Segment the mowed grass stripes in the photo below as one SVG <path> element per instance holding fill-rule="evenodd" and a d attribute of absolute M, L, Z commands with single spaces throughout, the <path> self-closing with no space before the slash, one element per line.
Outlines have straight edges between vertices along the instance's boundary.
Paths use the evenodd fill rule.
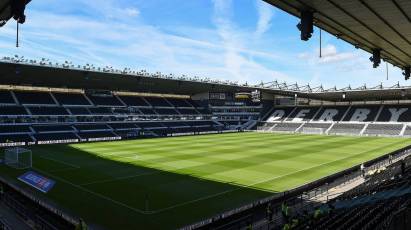
<path fill-rule="evenodd" d="M 169 138 L 63 145 L 41 146 L 33 147 L 34 161 L 34 169 L 43 174 L 57 180 L 57 185 L 47 196 L 63 207 L 83 217 L 89 223 L 109 229 L 173 229 L 195 222 L 223 211 L 228 210 L 267 196 L 299 186 L 411 144 L 410 139 L 328 136 L 257 133 L 233 133 L 227 134 L 178 137 Z M 15 177 L 23 172 L 1 166 L 0 172 Z"/>

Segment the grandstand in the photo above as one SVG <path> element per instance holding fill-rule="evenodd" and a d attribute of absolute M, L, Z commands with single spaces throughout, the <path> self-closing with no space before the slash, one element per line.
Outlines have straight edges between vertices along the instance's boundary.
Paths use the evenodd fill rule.
<path fill-rule="evenodd" d="M 406 132 L 409 121 L 411 123 L 409 107 L 403 104 L 394 105 L 393 103 L 386 105 L 354 105 L 348 106 L 344 105 L 338 106 L 327 106 L 295 107 L 278 107 L 274 109 L 265 121 L 259 124 L 265 128 L 259 128 L 267 131 L 277 131 L 300 132 L 304 133 L 304 130 L 315 129 L 321 129 L 324 134 L 358 135 L 379 136 L 407 136 Z"/>

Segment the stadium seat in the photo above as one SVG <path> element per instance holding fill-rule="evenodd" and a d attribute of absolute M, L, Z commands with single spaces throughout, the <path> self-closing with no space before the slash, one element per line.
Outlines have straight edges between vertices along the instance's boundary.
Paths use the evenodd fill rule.
<path fill-rule="evenodd" d="M 157 113 L 156 114 L 155 110 L 147 108 L 139 108 L 140 111 L 145 115 L 156 115 Z"/>
<path fill-rule="evenodd" d="M 108 124 L 112 129 L 119 130 L 125 130 L 140 129 L 133 123 L 108 123 Z"/>
<path fill-rule="evenodd" d="M 99 106 L 124 106 L 114 95 L 112 96 L 98 96 L 88 95 L 88 98 L 92 101 L 94 105 Z"/>
<path fill-rule="evenodd" d="M 88 108 L 88 109 L 92 115 L 112 115 L 113 113 L 112 114 L 113 109 L 108 107 L 97 107 L 95 108 Z"/>
<path fill-rule="evenodd" d="M 179 108 L 178 111 L 180 114 L 185 115 L 199 115 L 199 114 L 194 108 L 192 109 L 185 109 Z"/>
<path fill-rule="evenodd" d="M 374 121 L 377 115 L 380 108 L 380 106 L 378 105 L 370 105 L 366 106 L 352 106 L 345 117 L 344 117 L 343 121 L 353 121 L 370 122 Z"/>
<path fill-rule="evenodd" d="M 287 119 L 285 120 L 290 121 L 297 122 L 308 121 L 312 119 L 317 112 L 319 108 L 320 107 L 299 107 L 292 111 L 291 113 Z"/>
<path fill-rule="evenodd" d="M 33 141 L 33 140 L 30 135 L 26 134 L 9 134 L 5 135 L 0 135 L 0 143 L 5 143 L 22 142 L 29 142 Z"/>
<path fill-rule="evenodd" d="M 0 91 L 0 104 L 16 104 L 16 103 L 13 98 L 10 92 L 11 91 Z"/>
<path fill-rule="evenodd" d="M 25 133 L 30 133 L 32 132 L 29 127 L 28 125 L 1 125 L 0 128 L 0 134 L 8 134 Z"/>
<path fill-rule="evenodd" d="M 82 132 L 78 134 L 82 139 L 89 139 L 102 138 L 117 137 L 117 135 L 110 131 L 95 131 L 93 132 Z"/>
<path fill-rule="evenodd" d="M 268 116 L 267 122 L 281 121 L 288 117 L 290 113 L 294 110 L 294 107 L 287 107 L 283 108 L 278 108 L 274 109 L 274 110 L 269 117 Z"/>
<path fill-rule="evenodd" d="M 119 96 L 120 99 L 129 106 L 142 107 L 146 107 L 150 106 L 144 99 L 143 97 L 131 96 Z"/>
<path fill-rule="evenodd" d="M 14 92 L 20 104 L 26 105 L 56 105 L 56 103 L 51 96 L 51 94 L 50 93 L 42 92 L 23 92 L 17 91 L 15 92 Z"/>
<path fill-rule="evenodd" d="M 402 131 L 403 125 L 401 124 L 369 124 L 365 130 L 363 134 L 368 135 L 379 135 L 396 136 L 400 135 L 401 131 Z"/>
<path fill-rule="evenodd" d="M 378 118 L 379 123 L 380 122 L 411 122 L 411 110 L 409 106 L 400 106 L 402 105 L 395 106 L 385 105 L 382 110 Z"/>
<path fill-rule="evenodd" d="M 35 134 L 33 135 L 36 140 L 39 141 L 46 141 L 65 140 L 75 140 L 79 138 L 73 133 L 71 132 L 63 132 L 61 133 L 51 133 L 53 134 L 47 133 L 41 133 Z"/>
<path fill-rule="evenodd" d="M 173 105 L 167 102 L 164 98 L 158 97 L 145 97 L 146 101 L 149 102 L 150 105 L 156 107 L 173 107 Z"/>
<path fill-rule="evenodd" d="M 32 115 L 46 115 L 50 116 L 57 115 L 68 115 L 68 113 L 66 109 L 62 107 L 48 107 L 44 106 L 42 107 L 28 107 Z"/>
<path fill-rule="evenodd" d="M 350 107 L 346 106 L 335 106 L 331 107 L 327 106 L 322 106 L 316 116 L 313 119 L 313 121 L 328 122 L 336 121 L 340 121 L 348 109 Z"/>
<path fill-rule="evenodd" d="M 86 108 L 78 107 L 73 107 L 71 108 L 67 108 L 70 112 L 71 114 L 76 115 L 91 115 L 90 111 Z"/>
<path fill-rule="evenodd" d="M 24 115 L 28 115 L 28 114 L 24 107 L 18 106 L 0 106 L 0 116 L 15 116 Z"/>
<path fill-rule="evenodd" d="M 157 108 L 156 108 L 155 111 L 160 115 L 178 115 L 178 112 L 174 109 Z"/>
<path fill-rule="evenodd" d="M 81 132 L 84 131 L 91 131 L 106 130 L 110 130 L 110 126 L 109 128 L 106 124 L 76 124 L 74 127 Z"/>
<path fill-rule="evenodd" d="M 87 100 L 83 94 L 67 93 L 53 93 L 53 94 L 56 99 L 61 105 L 76 106 L 91 106 L 90 102 Z"/>
<path fill-rule="evenodd" d="M 169 98 L 165 99 L 175 107 L 192 107 L 192 105 L 191 105 L 184 99 Z"/>
<path fill-rule="evenodd" d="M 71 132 L 75 130 L 69 125 L 33 125 L 32 127 L 35 132 L 39 133 L 62 132 Z"/>

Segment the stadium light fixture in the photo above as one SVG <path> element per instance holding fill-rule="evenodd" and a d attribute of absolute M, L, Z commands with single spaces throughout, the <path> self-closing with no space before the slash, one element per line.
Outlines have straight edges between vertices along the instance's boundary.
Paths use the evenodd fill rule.
<path fill-rule="evenodd" d="M 380 65 L 381 61 L 381 50 L 379 49 L 373 49 L 372 52 L 372 57 L 369 59 L 372 63 L 373 61 L 373 68 L 377 68 Z"/>
<path fill-rule="evenodd" d="M 408 67 L 404 67 L 403 72 L 403 74 L 405 78 L 405 80 L 409 80 L 410 76 L 410 74 L 411 66 L 406 66 Z"/>
<path fill-rule="evenodd" d="M 296 106 L 297 105 L 297 101 L 298 95 L 296 92 L 294 95 L 294 105 Z"/>
<path fill-rule="evenodd" d="M 308 41 L 312 36 L 314 24 L 313 16 L 313 12 L 308 10 L 306 10 L 301 12 L 301 20 L 297 27 L 301 32 L 301 40 L 306 41 Z"/>
<path fill-rule="evenodd" d="M 342 95 L 342 99 L 345 100 L 346 99 L 346 95 L 345 91 Z"/>

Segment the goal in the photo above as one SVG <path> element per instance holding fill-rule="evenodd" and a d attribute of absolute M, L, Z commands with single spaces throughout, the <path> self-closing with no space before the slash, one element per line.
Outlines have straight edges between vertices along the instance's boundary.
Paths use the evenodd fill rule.
<path fill-rule="evenodd" d="M 303 127 L 301 131 L 301 133 L 310 134 L 325 134 L 326 129 L 322 128 L 307 127 Z"/>
<path fill-rule="evenodd" d="M 31 168 L 32 166 L 32 152 L 31 150 L 19 147 L 14 147 L 16 148 L 10 148 L 5 150 L 4 157 L 4 163 L 10 167 L 18 169 L 24 169 Z"/>

